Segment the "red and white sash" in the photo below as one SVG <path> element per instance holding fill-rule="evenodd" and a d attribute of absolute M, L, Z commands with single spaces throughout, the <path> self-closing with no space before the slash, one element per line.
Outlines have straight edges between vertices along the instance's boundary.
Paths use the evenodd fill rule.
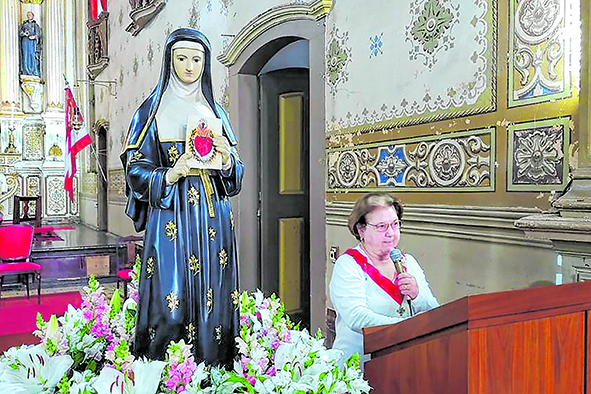
<path fill-rule="evenodd" d="M 399 304 L 402 304 L 402 297 L 397 281 L 397 276 L 394 282 L 389 279 L 380 273 L 379 270 L 369 263 L 367 257 L 362 254 L 356 249 L 349 249 L 343 253 L 352 256 L 357 263 L 366 274 L 381 288 Z M 406 267 L 404 267 L 405 271 Z"/>

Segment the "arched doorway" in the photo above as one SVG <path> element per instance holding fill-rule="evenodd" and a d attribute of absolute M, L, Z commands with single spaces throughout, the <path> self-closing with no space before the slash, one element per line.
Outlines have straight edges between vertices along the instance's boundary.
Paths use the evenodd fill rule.
<path fill-rule="evenodd" d="M 302 273 L 297 294 L 304 309 L 309 307 L 304 320 L 310 323 L 310 329 L 324 327 L 326 298 L 325 287 L 326 257 L 325 232 L 324 105 L 324 25 L 306 15 L 270 27 L 245 46 L 237 57 L 227 64 L 230 68 L 230 117 L 239 137 L 239 150 L 246 167 L 242 191 L 234 206 L 236 210 L 241 274 L 241 288 L 250 290 L 261 287 L 265 290 L 277 291 L 282 280 L 281 276 L 291 278 L 289 269 L 279 272 L 294 245 L 292 241 L 300 234 L 306 233 L 297 246 L 305 257 L 302 261 Z M 278 215 L 270 220 L 275 222 L 274 229 L 267 224 L 275 209 L 272 205 L 289 206 L 291 202 L 278 202 L 273 196 L 265 197 L 265 190 L 274 188 L 265 174 L 265 160 L 270 158 L 261 138 L 267 133 L 263 127 L 268 118 L 264 111 L 264 101 L 268 90 L 264 82 L 271 73 L 261 74 L 266 64 L 287 45 L 304 40 L 309 51 L 308 56 L 307 84 L 309 88 L 308 96 L 302 98 L 302 104 L 310 110 L 304 116 L 305 135 L 302 140 L 303 163 L 300 167 L 304 172 L 302 179 L 307 188 L 305 192 L 306 211 L 304 215 L 289 213 L 286 218 Z M 298 59 L 287 57 L 281 71 L 300 67 Z M 270 246 L 280 251 L 274 262 L 272 255 L 264 256 Z M 284 95 L 284 99 L 289 99 L 292 92 L 281 91 L 278 95 Z M 280 162 L 280 151 L 272 158 Z M 279 165 L 275 164 L 275 171 L 280 171 Z M 293 290 L 294 286 L 287 283 L 288 288 Z M 252 20 L 249 25 L 258 26 Z"/>
<path fill-rule="evenodd" d="M 106 174 L 108 153 L 107 149 L 107 135 L 109 128 L 109 122 L 102 120 L 98 120 L 95 124 L 94 130 L 95 132 L 95 153 L 97 181 L 97 226 L 99 231 L 108 231 L 108 189 L 107 172 Z"/>

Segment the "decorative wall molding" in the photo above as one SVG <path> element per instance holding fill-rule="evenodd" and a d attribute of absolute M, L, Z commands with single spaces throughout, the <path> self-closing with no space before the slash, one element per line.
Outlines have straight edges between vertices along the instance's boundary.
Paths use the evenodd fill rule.
<path fill-rule="evenodd" d="M 409 204 L 404 206 L 402 233 L 407 234 L 433 236 L 458 239 L 535 247 L 552 249 L 552 243 L 544 240 L 532 239 L 525 237 L 522 230 L 515 227 L 514 223 L 520 219 L 535 214 L 541 214 L 542 210 L 522 208 L 465 206 L 427 205 Z M 326 204 L 327 225 L 347 227 L 347 218 L 354 206 L 354 202 L 334 202 Z"/>
<path fill-rule="evenodd" d="M 88 31 L 88 63 L 87 68 L 88 74 L 91 79 L 95 79 L 108 65 L 109 61 L 108 50 L 108 25 L 107 25 L 109 13 L 104 11 L 96 21 L 92 20 L 87 23 Z"/>
<path fill-rule="evenodd" d="M 314 0 L 307 3 L 302 3 L 286 4 L 271 8 L 255 17 L 240 30 L 226 48 L 217 58 L 224 66 L 228 67 L 234 64 L 243 51 L 257 38 L 270 29 L 285 22 L 297 20 L 311 20 L 315 21 L 323 18 L 331 11 L 333 4 L 333 0 Z"/>
<path fill-rule="evenodd" d="M 117 201 L 122 202 L 127 200 L 125 193 L 126 188 L 125 173 L 124 169 L 110 169 L 108 172 L 108 194 L 109 204 L 113 201 Z"/>
<path fill-rule="evenodd" d="M 496 129 L 490 128 L 397 140 L 331 149 L 327 150 L 328 160 L 328 192 L 341 191 L 371 191 L 393 189 L 411 191 L 435 190 L 440 191 L 450 190 L 459 191 L 494 191 L 495 137 Z"/>
<path fill-rule="evenodd" d="M 507 191 L 562 191 L 568 183 L 570 131 L 570 117 L 561 118 L 530 122 L 508 126 L 508 162 Z"/>
<path fill-rule="evenodd" d="M 42 122 L 38 124 L 25 124 L 22 129 L 23 141 L 23 160 L 30 161 L 41 161 L 45 159 L 44 139 L 45 133 L 45 126 Z"/>
<path fill-rule="evenodd" d="M 132 9 L 129 14 L 132 21 L 125 30 L 133 35 L 131 36 L 137 36 L 142 29 L 159 13 L 166 4 L 166 0 L 129 0 Z"/>
<path fill-rule="evenodd" d="M 568 0 L 549 0 L 541 2 L 534 0 L 511 0 L 509 12 L 510 16 L 509 45 L 509 86 L 508 99 L 510 107 L 536 103 L 569 97 L 572 91 L 571 76 L 571 50 L 579 51 L 579 45 L 570 41 L 578 40 L 579 30 L 575 29 L 571 32 L 572 24 L 571 20 L 576 20 L 572 14 L 579 5 L 571 6 Z"/>
<path fill-rule="evenodd" d="M 369 56 L 363 56 L 361 50 L 367 47 L 368 37 L 376 34 L 363 23 L 355 24 L 359 9 L 353 6 L 345 7 L 337 6 L 331 14 L 325 46 L 326 56 L 326 90 L 331 92 L 326 101 L 326 132 L 333 135 L 357 133 L 385 132 L 390 129 L 492 112 L 497 110 L 498 12 L 499 0 L 452 1 L 448 0 L 415 0 L 407 2 L 376 0 L 371 9 L 381 9 L 372 16 L 372 25 L 380 28 L 381 55 L 378 63 Z"/>

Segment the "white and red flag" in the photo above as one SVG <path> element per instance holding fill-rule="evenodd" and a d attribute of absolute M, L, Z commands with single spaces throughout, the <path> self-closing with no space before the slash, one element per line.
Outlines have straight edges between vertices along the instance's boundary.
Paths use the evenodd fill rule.
<path fill-rule="evenodd" d="M 94 20 L 98 20 L 98 19 L 102 12 L 106 12 L 107 10 L 107 0 L 89 0 L 90 2 L 90 15 L 93 21 Z"/>
<path fill-rule="evenodd" d="M 92 141 L 87 129 L 84 125 L 82 116 L 69 87 L 66 87 L 65 91 L 66 101 L 65 118 L 66 124 L 66 135 L 65 166 L 66 170 L 64 187 L 73 202 L 74 199 L 73 192 L 73 181 L 76 171 L 76 154 L 89 145 Z"/>

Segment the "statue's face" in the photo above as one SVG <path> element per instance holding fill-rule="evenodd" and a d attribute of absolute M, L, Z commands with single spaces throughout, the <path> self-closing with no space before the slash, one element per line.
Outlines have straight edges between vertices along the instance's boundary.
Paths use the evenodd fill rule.
<path fill-rule="evenodd" d="M 33 20 L 34 16 L 34 14 L 33 13 L 29 11 L 28 13 L 27 11 L 27 19 L 30 20 L 28 21 Z"/>
<path fill-rule="evenodd" d="M 179 79 L 186 84 L 190 84 L 196 81 L 201 77 L 204 67 L 205 56 L 204 52 L 197 49 L 183 48 L 178 48 L 173 51 L 173 62 L 174 70 Z"/>

